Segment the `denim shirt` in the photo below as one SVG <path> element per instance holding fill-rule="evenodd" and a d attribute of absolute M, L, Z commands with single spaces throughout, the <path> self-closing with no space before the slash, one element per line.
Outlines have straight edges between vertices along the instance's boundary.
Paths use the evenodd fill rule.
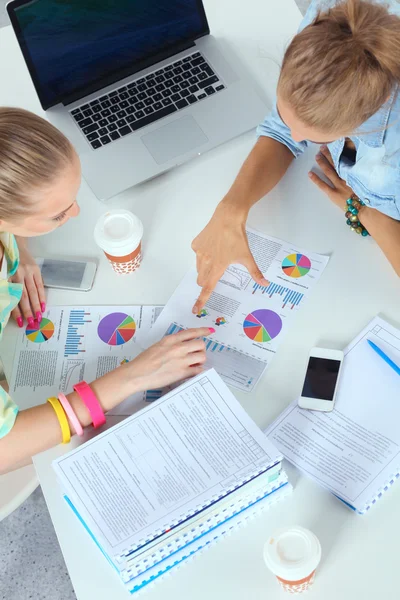
<path fill-rule="evenodd" d="M 354 193 L 369 206 L 399 221 L 400 219 L 400 89 L 397 87 L 383 106 L 359 128 L 356 135 L 349 135 L 357 150 L 355 164 L 341 156 L 345 141 L 344 137 L 328 144 L 336 170 L 340 177 L 345 180 Z M 274 139 L 287 146 L 296 158 L 312 143 L 308 141 L 296 142 L 292 139 L 290 130 L 282 121 L 277 111 L 276 105 L 257 130 L 258 136 L 266 136 Z M 300 31 L 313 21 L 317 13 L 337 4 L 337 0 L 313 0 L 300 26 Z M 400 16 L 400 4 L 395 0 L 387 2 L 374 1 L 388 6 L 390 12 Z"/>

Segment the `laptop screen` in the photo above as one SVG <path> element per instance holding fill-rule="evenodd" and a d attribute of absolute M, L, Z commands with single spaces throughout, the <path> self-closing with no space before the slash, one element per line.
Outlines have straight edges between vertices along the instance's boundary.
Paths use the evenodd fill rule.
<path fill-rule="evenodd" d="M 74 100 L 131 74 L 173 53 L 174 49 L 207 33 L 208 27 L 201 0 L 32 0 L 17 0 L 8 4 L 8 12 L 43 107 L 48 108 L 65 99 Z"/>

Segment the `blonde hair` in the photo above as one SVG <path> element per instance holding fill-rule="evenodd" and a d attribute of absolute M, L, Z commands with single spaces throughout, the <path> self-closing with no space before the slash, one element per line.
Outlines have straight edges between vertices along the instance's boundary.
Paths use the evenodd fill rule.
<path fill-rule="evenodd" d="M 31 198 L 32 192 L 51 184 L 74 157 L 74 149 L 66 137 L 47 121 L 28 111 L 17 108 L 0 107 L 0 219 L 12 222 L 34 212 L 34 205 Z"/>
<path fill-rule="evenodd" d="M 388 12 L 384 6 L 361 0 L 348 0 L 338 4 L 328 11 L 319 13 L 313 22 L 294 37 L 285 54 L 278 84 L 278 95 L 290 104 L 296 115 L 304 124 L 326 132 L 350 133 L 372 116 L 387 101 L 400 78 L 400 18 Z"/>

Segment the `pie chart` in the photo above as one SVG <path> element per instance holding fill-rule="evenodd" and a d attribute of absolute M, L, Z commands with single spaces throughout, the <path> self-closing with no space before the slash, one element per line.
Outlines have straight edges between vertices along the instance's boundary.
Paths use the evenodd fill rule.
<path fill-rule="evenodd" d="M 308 273 L 311 267 L 311 263 L 310 259 L 306 256 L 302 254 L 296 254 L 294 253 L 289 255 L 283 260 L 282 265 L 282 269 L 285 274 L 293 278 L 298 278 L 302 277 Z"/>
<path fill-rule="evenodd" d="M 256 342 L 262 343 L 271 341 L 273 339 L 278 336 L 282 328 L 282 321 L 280 317 L 276 312 L 266 309 L 259 309 L 248 314 L 243 324 L 243 330 L 247 337 Z"/>
<path fill-rule="evenodd" d="M 28 326 L 25 333 L 29 341 L 36 343 L 42 343 L 47 341 L 53 336 L 55 329 L 53 322 L 46 318 L 42 318 L 40 325 L 35 319 L 33 326 Z"/>
<path fill-rule="evenodd" d="M 101 320 L 98 326 L 98 337 L 105 343 L 112 346 L 123 345 L 132 339 L 136 330 L 136 325 L 134 319 L 130 316 L 124 313 L 116 312 L 108 315 Z"/>

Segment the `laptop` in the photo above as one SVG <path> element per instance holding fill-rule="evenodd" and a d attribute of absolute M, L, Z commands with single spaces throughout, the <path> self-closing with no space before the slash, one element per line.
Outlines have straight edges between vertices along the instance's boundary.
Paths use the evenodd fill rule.
<path fill-rule="evenodd" d="M 40 101 L 48 119 L 68 137 L 80 155 L 84 177 L 97 197 L 105 200 L 134 185 L 154 177 L 255 127 L 265 115 L 266 105 L 236 66 L 235 61 L 225 57 L 217 40 L 211 36 L 202 0 L 13 0 L 7 4 L 7 11 Z"/>

